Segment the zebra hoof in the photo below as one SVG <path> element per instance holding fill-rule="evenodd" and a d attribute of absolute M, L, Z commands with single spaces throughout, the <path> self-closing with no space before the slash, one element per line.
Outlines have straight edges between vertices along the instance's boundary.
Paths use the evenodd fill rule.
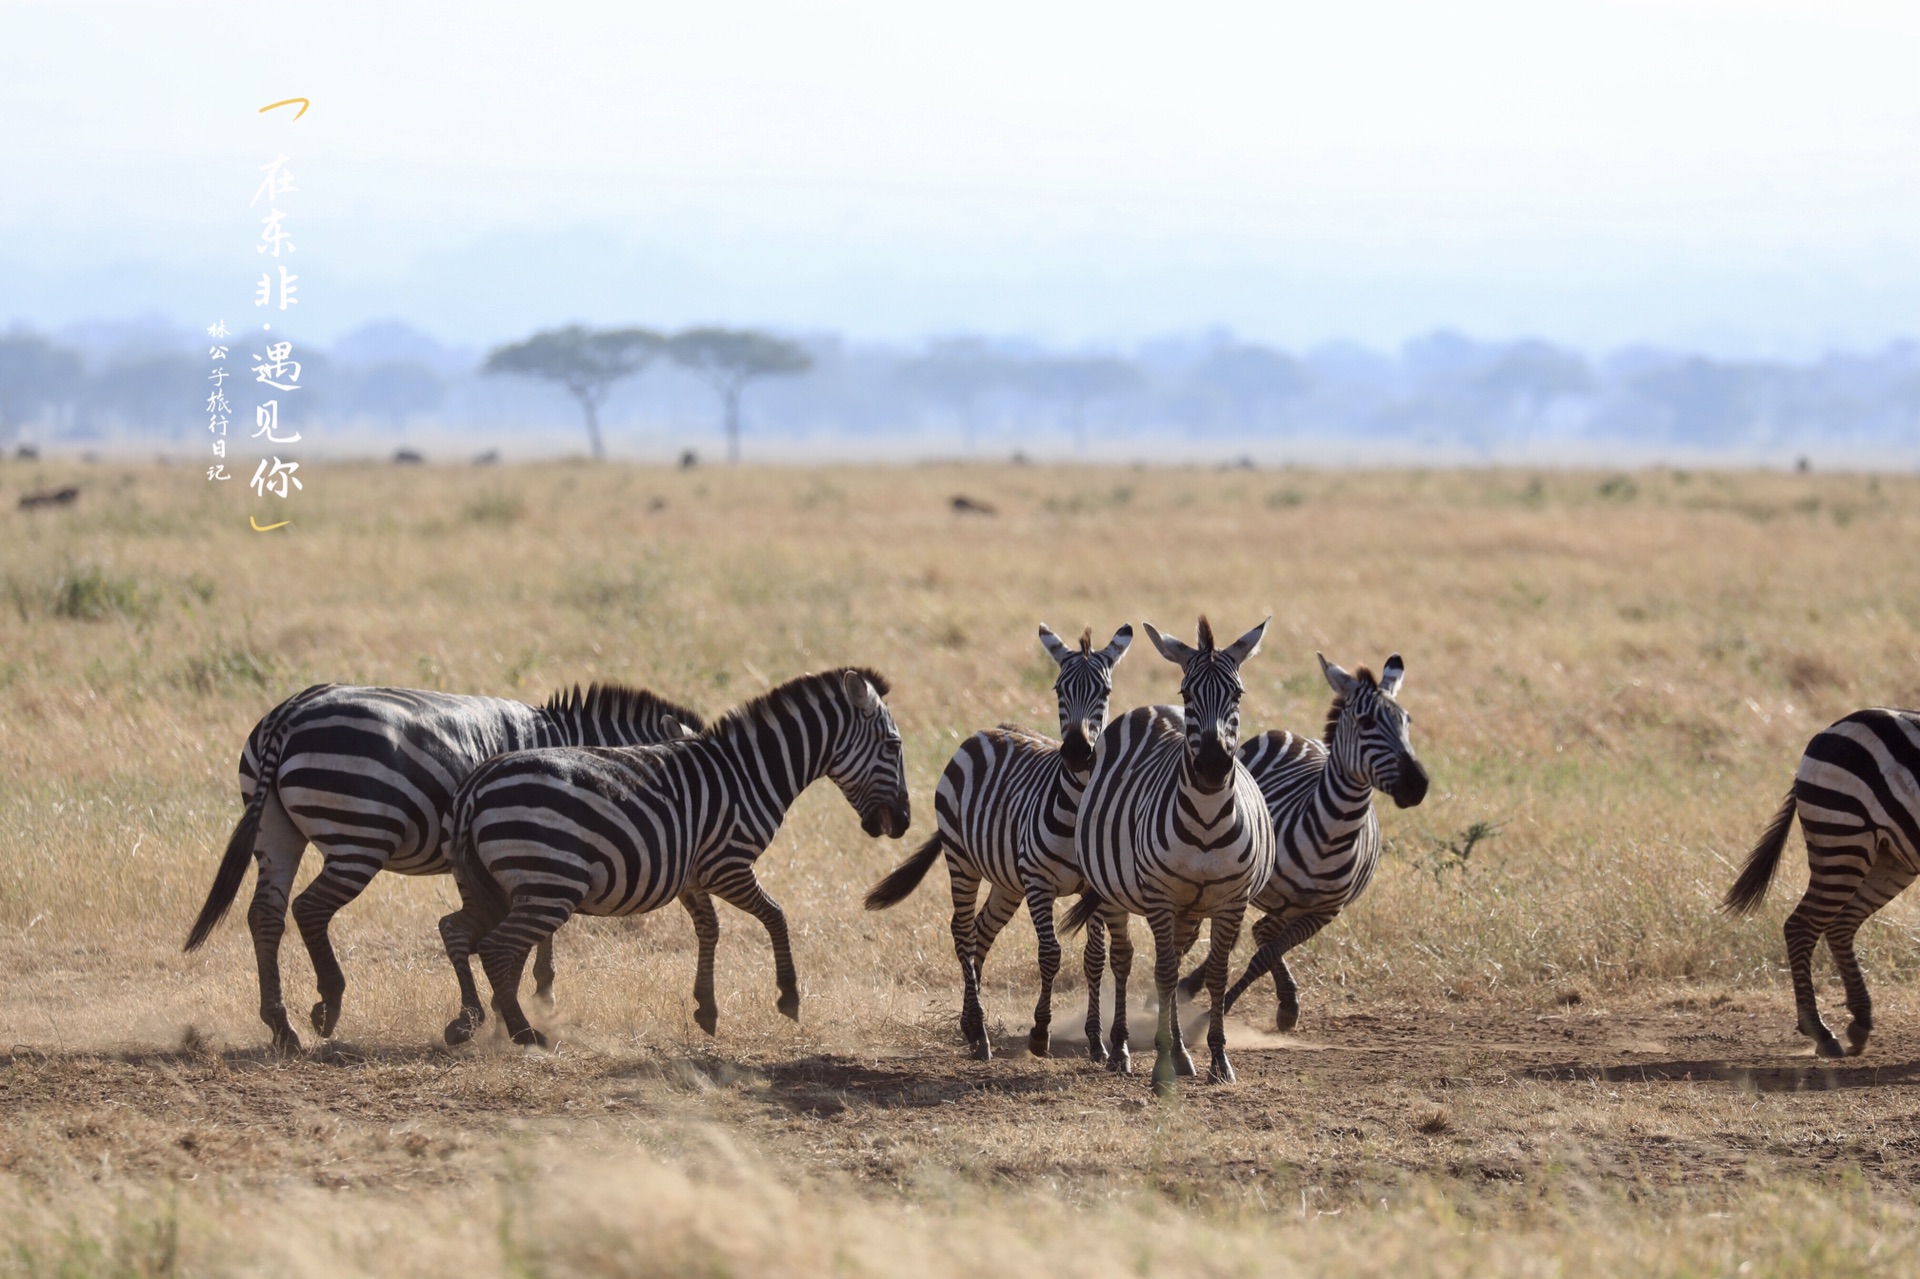
<path fill-rule="evenodd" d="M 513 1035 L 512 1039 L 516 1045 L 543 1048 L 549 1047 L 549 1040 L 543 1033 L 529 1025 Z"/>
<path fill-rule="evenodd" d="M 1131 1052 L 1124 1044 L 1115 1047 L 1107 1061 L 1106 1066 L 1110 1072 L 1119 1075 L 1131 1075 Z"/>
<path fill-rule="evenodd" d="M 1088 1051 L 1091 1062 L 1097 1065 L 1102 1065 L 1107 1062 L 1108 1056 L 1104 1044 L 1099 1040 L 1097 1029 L 1088 1035 Z"/>
<path fill-rule="evenodd" d="M 1032 1056 L 1042 1058 L 1050 1056 L 1050 1032 L 1046 1029 L 1036 1026 L 1030 1031 L 1029 1040 L 1029 1051 Z"/>
<path fill-rule="evenodd" d="M 976 1060 L 985 1062 L 991 1059 L 992 1053 L 990 1041 L 985 1036 L 972 1040 L 969 1044 L 970 1055 Z"/>
<path fill-rule="evenodd" d="M 316 1032 L 323 1038 L 331 1037 L 338 1020 L 340 1009 L 338 1003 L 330 1004 L 324 1000 L 315 1004 L 310 1011 L 310 1020 Z"/>
<path fill-rule="evenodd" d="M 1816 1040 L 1815 1049 L 1816 1055 L 1822 1058 L 1837 1059 L 1847 1055 L 1837 1040 L 1829 1033 Z"/>
<path fill-rule="evenodd" d="M 1276 1028 L 1279 1033 L 1286 1033 L 1290 1032 L 1298 1025 L 1299 1009 L 1297 1004 L 1281 1004 L 1276 1013 Z"/>
<path fill-rule="evenodd" d="M 556 1007 L 556 1001 L 551 986 L 537 988 L 534 993 L 535 1000 L 544 1008 L 550 1011 Z"/>
<path fill-rule="evenodd" d="M 1197 1075 L 1197 1069 L 1190 1054 L 1182 1048 L 1172 1055 L 1174 1073 L 1179 1077 L 1193 1077 Z"/>
<path fill-rule="evenodd" d="M 1222 1052 L 1214 1056 L 1208 1076 L 1208 1083 L 1213 1084 L 1232 1084 L 1237 1082 L 1237 1077 L 1226 1055 Z"/>
<path fill-rule="evenodd" d="M 797 992 L 783 993 L 777 1004 L 778 1012 L 797 1023 L 800 1019 L 800 998 Z"/>
<path fill-rule="evenodd" d="M 1176 988 L 1178 997 L 1191 1001 L 1197 998 L 1200 991 L 1204 985 L 1204 970 L 1199 970 L 1179 982 Z"/>
<path fill-rule="evenodd" d="M 478 1027 L 484 1022 L 484 1013 L 476 1009 L 463 1009 L 459 1015 L 447 1025 L 444 1031 L 444 1038 L 447 1046 L 456 1046 L 470 1042 Z"/>
<path fill-rule="evenodd" d="M 1855 1021 L 1847 1028 L 1847 1056 L 1860 1056 L 1864 1051 L 1872 1029 L 1871 1024 Z"/>
<path fill-rule="evenodd" d="M 283 1026 L 274 1030 L 272 1041 L 274 1051 L 280 1055 L 292 1057 L 302 1052 L 302 1044 L 297 1034 L 288 1026 Z"/>
<path fill-rule="evenodd" d="M 696 1008 L 694 1015 L 696 1023 L 708 1036 L 713 1037 L 717 1032 L 717 1006 L 702 1006 Z"/>
<path fill-rule="evenodd" d="M 1152 1092 L 1156 1097 L 1164 1099 L 1172 1098 L 1178 1095 L 1178 1075 L 1170 1054 L 1160 1054 L 1156 1060 L 1152 1075 Z"/>

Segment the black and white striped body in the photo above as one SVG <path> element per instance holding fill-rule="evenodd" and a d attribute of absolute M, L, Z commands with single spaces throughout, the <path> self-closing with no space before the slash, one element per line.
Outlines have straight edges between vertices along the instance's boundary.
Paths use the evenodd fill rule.
<path fill-rule="evenodd" d="M 711 1034 L 717 1021 L 711 970 L 719 926 L 710 899 L 715 896 L 755 915 L 767 927 L 774 949 L 782 1012 L 797 1019 L 799 998 L 784 912 L 759 884 L 753 868 L 801 791 L 823 775 L 836 781 L 871 835 L 899 836 L 910 821 L 900 737 L 882 697 L 886 682 L 871 671 L 849 670 L 801 677 L 726 715 L 698 737 L 649 748 L 551 748 L 498 756 L 474 771 L 459 791 L 454 810 L 453 867 L 464 906 L 441 921 L 442 934 L 462 987 L 462 1014 L 446 1029 L 449 1042 L 464 1041 L 485 1018 L 466 958 L 478 949 L 507 1029 L 517 1042 L 542 1042 L 520 1011 L 516 992 L 527 954 L 574 914 L 632 915 L 681 899 L 694 919 L 700 946 L 696 1017 Z"/>
<path fill-rule="evenodd" d="M 1249 900 L 1271 873 L 1274 855 L 1273 832 L 1259 788 L 1236 755 L 1241 688 L 1238 666 L 1257 649 L 1265 622 L 1227 648 L 1216 649 L 1204 617 L 1197 650 L 1146 626 L 1161 655 L 1182 665 L 1183 734 L 1156 708 L 1138 709 L 1114 720 L 1105 731 L 1080 809 L 1075 838 L 1082 870 L 1111 930 L 1129 913 L 1145 916 L 1156 946 L 1155 978 L 1161 1001 L 1154 1080 L 1156 1093 L 1173 1089 L 1175 1075 L 1193 1073 L 1174 1013 L 1179 958 L 1204 922 L 1210 922 L 1209 988 L 1215 998 L 1209 1033 L 1213 1080 L 1224 1082 L 1234 1077 L 1225 1053 L 1224 1008 L 1226 965 Z M 1115 957 L 1116 1001 L 1112 1039 L 1112 1065 L 1127 1070 L 1124 975 Z M 1090 917 L 1094 908 L 1085 905 L 1074 912 L 1075 919 Z"/>
<path fill-rule="evenodd" d="M 332 1034 L 346 986 L 327 933 L 331 919 L 383 870 L 418 876 L 447 873 L 447 827 L 456 790 L 475 767 L 499 752 L 579 742 L 653 742 L 700 727 L 699 716 L 643 690 L 600 685 L 555 696 L 542 708 L 506 699 L 394 688 L 323 685 L 307 689 L 263 717 L 246 741 L 239 767 L 245 810 L 188 949 L 198 945 L 232 900 L 249 856 L 260 867 L 248 918 L 259 970 L 262 1016 L 283 1051 L 300 1044 L 285 1015 L 277 956 L 292 886 L 307 843 L 319 849 L 325 865 L 291 907 L 314 965 L 321 998 L 310 1015 L 316 1032 Z M 543 990 L 551 983 L 550 957 L 543 955 L 539 973 Z"/>
<path fill-rule="evenodd" d="M 1380 849 L 1380 827 L 1373 800 L 1375 790 L 1386 792 L 1402 808 L 1422 802 L 1429 781 L 1410 744 L 1409 718 L 1397 701 L 1405 666 L 1397 653 L 1388 659 L 1378 680 L 1364 667 L 1353 675 L 1320 657 L 1322 672 L 1335 693 L 1322 741 L 1275 729 L 1244 742 L 1238 754 L 1262 792 L 1276 838 L 1274 871 L 1251 903 L 1263 913 L 1252 929 L 1258 949 L 1247 969 L 1226 994 L 1229 1011 L 1245 989 L 1271 970 L 1278 995 L 1277 1027 L 1283 1032 L 1293 1029 L 1298 1018 L 1297 988 L 1284 955 L 1313 936 L 1363 893 L 1373 877 Z M 1203 970 L 1196 969 L 1182 984 L 1183 993 L 1197 993 Z"/>
<path fill-rule="evenodd" d="M 1805 748 L 1791 791 L 1726 897 L 1725 906 L 1741 914 L 1756 908 L 1764 898 L 1795 816 L 1800 820 L 1808 852 L 1809 886 L 1783 929 L 1801 1033 L 1813 1039 L 1820 1056 L 1856 1055 L 1863 1051 L 1872 1030 L 1872 1003 L 1853 945 L 1858 927 L 1920 875 L 1920 712 L 1873 707 L 1854 712 L 1818 733 Z M 1851 1020 L 1844 1050 L 1820 1017 L 1811 970 L 1811 955 L 1823 936 L 1842 979 Z"/>
<path fill-rule="evenodd" d="M 984 1060 L 992 1054 L 979 996 L 980 971 L 996 938 L 1024 901 L 1036 932 L 1041 983 L 1028 1049 L 1039 1057 L 1049 1052 L 1052 987 L 1062 960 L 1053 914 L 1056 900 L 1084 890 L 1074 838 L 1077 813 L 1111 697 L 1113 669 L 1131 643 L 1132 627 L 1122 626 L 1103 650 L 1092 650 L 1090 632 L 1084 633 L 1076 652 L 1043 625 L 1039 637 L 1060 670 L 1055 684 L 1062 738 L 1057 742 L 1015 725 L 982 731 L 963 741 L 944 769 L 936 791 L 937 833 L 868 895 L 870 910 L 893 905 L 910 893 L 937 855 L 944 851 L 953 902 L 951 930 L 963 981 L 962 1032 L 974 1054 Z M 1098 991 L 1105 964 L 1106 930 L 1102 923 L 1090 932 L 1083 958 L 1089 991 L 1088 1014 L 1089 1052 L 1097 1062 L 1106 1056 L 1099 1037 Z M 982 885 L 988 890 L 984 906 L 978 900 Z"/>

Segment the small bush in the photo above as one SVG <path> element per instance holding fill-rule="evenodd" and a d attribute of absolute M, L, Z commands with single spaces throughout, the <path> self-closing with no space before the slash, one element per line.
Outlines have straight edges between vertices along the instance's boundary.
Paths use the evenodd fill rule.
<path fill-rule="evenodd" d="M 151 607 L 151 596 L 133 576 L 110 573 L 96 565 L 71 566 L 57 579 L 51 591 L 50 610 L 55 616 L 76 620 L 97 621 L 116 616 L 138 619 L 147 615 Z"/>
<path fill-rule="evenodd" d="M 221 647 L 188 657 L 182 668 L 181 683 L 203 694 L 223 693 L 235 690 L 251 691 L 265 688 L 274 679 L 275 667 L 271 658 L 257 652 L 248 644 Z"/>
<path fill-rule="evenodd" d="M 502 527 L 510 527 L 522 519 L 525 512 L 525 503 L 519 495 L 502 491 L 497 491 L 481 495 L 465 503 L 461 510 L 461 518 L 469 523 Z"/>

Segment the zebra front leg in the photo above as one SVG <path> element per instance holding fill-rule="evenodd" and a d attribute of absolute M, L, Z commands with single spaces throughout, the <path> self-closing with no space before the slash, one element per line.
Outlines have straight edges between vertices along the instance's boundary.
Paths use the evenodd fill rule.
<path fill-rule="evenodd" d="M 1135 950 L 1131 941 L 1128 914 L 1122 910 L 1115 909 L 1106 916 L 1109 938 L 1109 947 L 1114 983 L 1113 1019 L 1109 1037 L 1108 1069 L 1122 1075 L 1131 1073 L 1130 1029 L 1128 1024 L 1127 987 Z"/>
<path fill-rule="evenodd" d="M 698 945 L 698 959 L 693 993 L 696 1005 L 695 1021 L 708 1036 L 716 1035 L 717 1026 L 717 1005 L 714 992 L 714 966 L 719 930 L 718 917 L 709 894 L 694 888 L 688 888 L 679 899 L 692 919 Z"/>
<path fill-rule="evenodd" d="M 1236 1078 L 1225 1049 L 1225 992 L 1230 954 L 1238 938 L 1244 911 L 1244 907 L 1232 907 L 1225 913 L 1214 916 L 1210 928 L 1210 952 L 1206 963 L 1207 983 L 1211 1004 L 1208 1040 L 1210 1055 L 1209 1083 L 1234 1083 Z"/>
<path fill-rule="evenodd" d="M 492 1004 L 514 1044 L 547 1047 L 548 1037 L 530 1025 L 518 1000 L 518 990 L 530 950 L 541 940 L 550 936 L 570 917 L 579 897 L 534 896 L 515 892 L 510 908 L 500 922 L 480 939 L 477 948 L 493 991 Z"/>
<path fill-rule="evenodd" d="M 1808 890 L 1786 921 L 1783 929 L 1797 1010 L 1799 1032 L 1813 1039 L 1818 1056 L 1839 1058 L 1844 1052 L 1820 1016 L 1811 971 L 1811 956 L 1820 938 L 1858 890 L 1871 861 L 1872 847 L 1860 847 L 1858 840 L 1845 843 L 1832 843 L 1809 836 L 1808 841 L 1811 876 Z"/>
<path fill-rule="evenodd" d="M 275 793 L 268 796 L 264 803 L 254 851 L 257 865 L 256 887 L 247 918 L 257 962 L 261 1018 L 271 1031 L 274 1049 L 283 1053 L 297 1053 L 302 1045 L 286 1014 L 278 957 L 280 945 L 285 930 L 288 900 L 306 845 L 305 835 L 295 827 Z"/>
<path fill-rule="evenodd" d="M 1176 1072 L 1183 1077 L 1190 1077 L 1196 1074 L 1197 1070 L 1184 1043 L 1184 1031 L 1180 1018 L 1178 1004 L 1178 982 L 1176 981 L 1174 991 L 1175 1004 L 1171 1027 Z M 1177 917 L 1175 937 L 1176 949 L 1175 971 L 1177 975 L 1179 961 L 1190 951 L 1199 934 L 1199 921 L 1188 921 Z"/>
<path fill-rule="evenodd" d="M 767 930 L 774 955 L 779 996 L 776 1007 L 781 1014 L 797 1022 L 799 1018 L 800 1000 L 797 984 L 797 973 L 791 951 L 787 920 L 781 907 L 759 884 L 750 864 L 740 864 L 706 888 L 712 894 L 757 918 Z"/>
<path fill-rule="evenodd" d="M 1276 914 L 1265 916 L 1254 925 L 1253 934 L 1259 948 L 1245 972 L 1225 993 L 1226 1007 L 1229 1012 L 1242 994 L 1263 975 L 1272 972 L 1277 996 L 1276 1029 L 1283 1034 L 1292 1031 L 1299 1021 L 1298 987 L 1285 959 L 1286 952 L 1316 935 L 1338 912 L 1324 912 L 1286 918 Z"/>
<path fill-rule="evenodd" d="M 1189 1058 L 1183 1071 L 1176 1055 L 1177 1050 L 1184 1056 L 1177 1039 L 1177 1013 L 1175 988 L 1179 977 L 1178 967 L 1180 955 L 1177 942 L 1177 925 L 1173 908 L 1165 904 L 1149 905 L 1147 922 L 1155 944 L 1155 983 L 1160 1002 L 1155 1038 L 1156 1056 L 1151 1078 L 1154 1095 L 1165 1098 L 1177 1094 L 1177 1077 L 1181 1074 L 1192 1074 L 1193 1069 Z"/>
<path fill-rule="evenodd" d="M 1107 1051 L 1101 1037 L 1100 997 L 1102 980 L 1106 966 L 1107 932 L 1104 920 L 1097 913 L 1087 923 L 1085 944 L 1083 954 L 1083 970 L 1087 988 L 1087 1009 L 1085 1029 L 1089 1057 L 1096 1065 L 1107 1061 Z"/>
<path fill-rule="evenodd" d="M 329 925 L 335 913 L 357 897 L 383 865 L 385 857 L 377 853 L 356 851 L 353 855 L 329 854 L 321 871 L 293 903 L 292 912 L 313 963 L 320 1000 L 311 1008 L 310 1021 L 321 1037 L 331 1036 L 338 1020 L 346 981 L 330 942 Z"/>
<path fill-rule="evenodd" d="M 1879 852 L 1874 866 L 1857 892 L 1825 932 L 1828 946 L 1846 989 L 1846 1000 L 1851 1019 L 1847 1031 L 1846 1055 L 1857 1056 L 1863 1052 L 1873 1028 L 1872 1001 L 1854 949 L 1854 939 L 1859 925 L 1908 886 L 1915 877 L 1915 871 L 1902 867 L 1893 857 L 1890 850 L 1883 847 Z"/>
<path fill-rule="evenodd" d="M 1049 1056 L 1052 988 L 1061 966 L 1061 952 L 1054 921 L 1054 894 L 1048 886 L 1030 883 L 1026 892 L 1026 902 L 1037 937 L 1040 978 L 1040 990 L 1034 1013 L 1034 1023 L 1029 1036 L 1029 1051 L 1034 1057 Z"/>

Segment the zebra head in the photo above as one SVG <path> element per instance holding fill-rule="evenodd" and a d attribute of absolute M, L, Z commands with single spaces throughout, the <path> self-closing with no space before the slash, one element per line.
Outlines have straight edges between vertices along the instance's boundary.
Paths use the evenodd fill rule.
<path fill-rule="evenodd" d="M 1199 648 L 1191 647 L 1143 622 L 1145 629 L 1161 656 L 1183 668 L 1182 693 L 1187 752 L 1196 780 L 1213 789 L 1225 783 L 1231 771 L 1238 746 L 1239 703 L 1244 690 L 1238 667 L 1257 651 L 1270 617 L 1225 648 L 1216 648 L 1210 622 L 1203 615 L 1199 620 Z"/>
<path fill-rule="evenodd" d="M 1095 744 L 1104 728 L 1112 690 L 1113 670 L 1133 640 L 1131 624 L 1122 625 L 1105 648 L 1095 651 L 1091 649 L 1092 629 L 1083 630 L 1077 651 L 1066 644 L 1045 624 L 1039 625 L 1039 639 L 1060 670 L 1054 686 L 1058 701 L 1063 759 L 1076 774 L 1090 769 L 1095 758 Z"/>
<path fill-rule="evenodd" d="M 897 725 L 882 698 L 887 682 L 874 672 L 848 668 L 838 681 L 848 703 L 847 715 L 831 748 L 827 771 L 860 817 L 866 835 L 896 838 L 905 834 L 911 821 L 910 801 L 905 779 L 902 740 Z"/>
<path fill-rule="evenodd" d="M 1320 666 L 1336 697 L 1329 714 L 1325 740 L 1331 758 L 1341 768 L 1391 797 L 1399 808 L 1417 806 L 1424 798 L 1430 784 L 1427 772 L 1414 753 L 1410 739 L 1410 716 L 1396 701 L 1404 676 L 1404 664 L 1399 654 L 1388 657 L 1378 681 L 1365 667 L 1352 674 L 1319 655 Z"/>

